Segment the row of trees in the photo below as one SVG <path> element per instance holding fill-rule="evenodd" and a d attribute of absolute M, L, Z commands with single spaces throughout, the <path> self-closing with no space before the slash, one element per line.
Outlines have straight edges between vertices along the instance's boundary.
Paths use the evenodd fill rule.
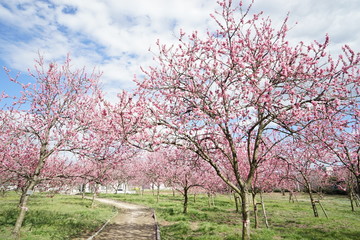
<path fill-rule="evenodd" d="M 219 27 L 216 31 L 208 32 L 204 38 L 196 32 L 187 35 L 181 30 L 178 44 L 171 46 L 161 45 L 158 41 L 159 51 L 155 58 L 156 66 L 144 70 L 145 78 L 136 80 L 138 87 L 134 93 L 121 92 L 115 104 L 106 101 L 98 84 L 99 74 L 86 75 L 85 70 L 71 70 L 69 57 L 62 66 L 52 63 L 48 68 L 41 58 L 37 62 L 36 72 L 32 75 L 37 82 L 25 85 L 10 77 L 13 82 L 23 87 L 20 97 L 11 98 L 5 94 L 1 95 L 2 105 L 0 125 L 1 158 L 0 175 L 2 185 L 10 182 L 22 188 L 19 217 L 13 232 L 17 237 L 27 209 L 28 197 L 38 184 L 45 181 L 58 182 L 63 179 L 78 179 L 74 182 L 102 184 L 131 176 L 123 173 L 141 171 L 146 180 L 158 185 L 162 183 L 175 187 L 184 195 L 184 212 L 186 212 L 188 192 L 191 188 L 200 187 L 212 193 L 225 185 L 241 198 L 242 234 L 243 239 L 250 239 L 250 196 L 260 192 L 270 190 L 283 184 L 286 189 L 293 190 L 294 182 L 302 183 L 309 193 L 315 216 L 317 211 L 315 201 L 311 195 L 315 176 L 319 179 L 326 176 L 325 168 L 332 166 L 340 181 L 348 179 L 350 192 L 359 192 L 360 180 L 359 108 L 360 54 L 352 51 L 350 47 L 344 46 L 342 55 L 333 58 L 327 51 L 330 39 L 326 36 L 324 42 L 302 43 L 289 43 L 286 37 L 288 30 L 286 18 L 279 30 L 273 28 L 270 18 L 264 18 L 262 13 L 250 15 L 251 5 L 247 7 L 225 0 L 219 2 L 220 8 L 212 17 Z M 153 152 L 145 157 L 143 150 Z"/>

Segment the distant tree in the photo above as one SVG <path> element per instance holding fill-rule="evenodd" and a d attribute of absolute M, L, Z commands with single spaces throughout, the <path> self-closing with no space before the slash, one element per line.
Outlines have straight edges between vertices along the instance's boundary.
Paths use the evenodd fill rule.
<path fill-rule="evenodd" d="M 318 192 L 320 190 L 324 187 L 326 183 L 327 175 L 325 170 L 322 164 L 327 158 L 331 158 L 331 154 L 326 153 L 323 148 L 322 148 L 317 145 L 311 145 L 298 139 L 293 139 L 283 143 L 282 150 L 278 152 L 279 159 L 283 161 L 288 165 L 287 168 L 286 178 L 302 185 L 309 194 L 310 201 L 313 211 L 314 217 L 319 217 L 318 210 L 316 204 L 319 201 L 315 199 L 314 192 Z"/>
<path fill-rule="evenodd" d="M 333 158 L 326 160 L 327 164 L 331 164 L 335 166 L 344 166 L 351 174 L 356 186 L 355 189 L 359 197 L 360 191 L 360 100 L 356 93 L 356 92 L 360 92 L 360 84 L 351 89 L 349 89 L 349 96 L 351 96 L 351 104 L 342 105 L 341 110 L 329 116 L 324 116 L 324 120 L 319 122 L 308 130 L 309 139 L 311 136 L 311 141 L 315 142 L 323 147 L 327 149 L 327 151 L 333 155 Z M 342 99 L 337 101 L 340 106 Z"/>
<path fill-rule="evenodd" d="M 167 171 L 169 166 L 169 159 L 167 159 L 166 155 L 164 152 L 160 151 L 155 151 L 157 152 L 150 152 L 143 154 L 143 158 L 140 164 L 137 168 L 138 175 L 142 175 L 142 178 L 146 179 L 145 181 L 152 186 L 157 188 L 157 195 L 156 193 L 157 203 L 159 200 L 160 188 L 161 184 L 165 184 L 167 179 L 166 177 L 168 173 Z"/>
<path fill-rule="evenodd" d="M 183 213 L 187 213 L 188 207 L 189 198 L 190 190 L 194 188 L 199 187 L 203 188 L 210 179 L 206 178 L 206 174 L 211 172 L 206 169 L 203 165 L 203 162 L 198 162 L 198 156 L 191 152 L 181 149 L 170 149 L 172 150 L 167 152 L 166 157 L 168 162 L 164 173 L 166 180 L 176 191 L 180 192 L 184 199 L 183 204 Z"/>

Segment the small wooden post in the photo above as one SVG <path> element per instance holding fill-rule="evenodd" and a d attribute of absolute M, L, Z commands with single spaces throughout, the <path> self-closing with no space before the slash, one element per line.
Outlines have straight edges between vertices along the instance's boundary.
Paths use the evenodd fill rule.
<path fill-rule="evenodd" d="M 269 225 L 267 216 L 265 208 L 265 205 L 263 199 L 262 193 L 260 190 L 260 199 L 262 208 L 265 221 L 266 227 L 269 228 Z"/>
<path fill-rule="evenodd" d="M 318 200 L 314 201 L 314 202 L 319 204 L 327 219 L 328 217 L 328 216 L 320 201 L 321 200 Z"/>

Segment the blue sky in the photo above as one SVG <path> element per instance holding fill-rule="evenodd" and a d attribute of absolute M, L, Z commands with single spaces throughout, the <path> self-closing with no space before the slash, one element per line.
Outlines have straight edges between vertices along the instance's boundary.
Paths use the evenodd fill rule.
<path fill-rule="evenodd" d="M 85 66 L 90 71 L 95 68 L 104 73 L 101 80 L 110 99 L 121 89 L 130 89 L 135 86 L 132 81 L 134 74 L 141 75 L 140 66 L 146 67 L 152 65 L 152 54 L 148 51 L 152 46 L 155 50 L 155 43 L 157 39 L 164 43 L 176 43 L 177 36 L 180 28 L 189 33 L 194 30 L 205 31 L 214 27 L 214 23 L 209 16 L 217 6 L 216 0 L 79 0 L 44 0 L 40 1 L 20 0 L 0 0 L 0 67 L 5 66 L 12 70 L 13 75 L 20 71 L 23 81 L 32 81 L 27 76 L 27 69 L 33 67 L 35 59 L 39 52 L 49 61 L 62 61 L 68 52 L 73 60 L 73 65 L 80 67 Z M 301 41 L 322 40 L 327 32 L 331 39 L 330 51 L 336 54 L 342 45 L 349 44 L 355 51 L 360 51 L 360 30 L 357 26 L 360 22 L 360 0 L 255 0 L 254 11 L 263 10 L 265 15 L 269 15 L 275 24 L 280 24 L 282 19 L 290 12 L 290 23 L 298 22 L 289 35 L 290 40 L 296 42 Z M 8 84 L 3 69 L 0 73 L 0 92 L 5 91 L 14 93 L 19 90 Z"/>

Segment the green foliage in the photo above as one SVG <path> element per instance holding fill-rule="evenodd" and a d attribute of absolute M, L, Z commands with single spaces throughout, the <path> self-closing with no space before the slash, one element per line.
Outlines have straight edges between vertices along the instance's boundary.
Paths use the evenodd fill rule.
<path fill-rule="evenodd" d="M 297 197 L 299 202 L 289 203 L 288 198 L 288 192 L 285 197 L 278 193 L 264 194 L 265 202 L 270 225 L 270 229 L 266 229 L 260 205 L 259 212 L 260 228 L 254 230 L 254 222 L 252 216 L 252 240 L 269 240 L 273 239 L 304 240 L 322 239 L 331 240 L 347 240 L 360 239 L 360 208 L 355 212 L 351 212 L 349 200 L 345 196 L 333 195 L 326 196 L 321 202 L 330 218 L 326 219 L 319 205 L 318 208 L 320 217 L 316 219 L 313 215 L 309 199 L 307 194 L 299 194 Z M 156 197 L 149 192 L 143 195 L 103 194 L 100 197 L 112 198 L 117 200 L 145 205 L 154 208 L 160 225 L 161 234 L 162 240 L 175 240 L 179 239 L 194 240 L 237 240 L 241 239 L 241 214 L 235 212 L 235 204 L 232 196 L 217 195 L 215 199 L 215 206 L 208 206 L 208 199 L 206 195 L 197 195 L 195 203 L 190 196 L 187 215 L 182 213 L 182 195 L 172 196 L 171 192 L 162 192 L 159 203 L 156 203 Z"/>
<path fill-rule="evenodd" d="M 48 198 L 43 194 L 38 193 L 31 196 L 28 207 L 29 208 L 22 228 L 21 239 L 28 240 L 70 239 L 83 234 L 87 234 L 94 231 L 114 214 L 112 208 L 105 205 L 99 205 L 95 208 L 89 208 L 91 201 L 86 199 L 82 199 L 78 196 L 57 195 L 53 198 Z M 9 192 L 5 198 L 0 198 L 0 239 L 11 239 L 11 232 L 15 224 L 18 213 L 19 212 L 17 206 L 20 196 L 13 192 Z"/>

